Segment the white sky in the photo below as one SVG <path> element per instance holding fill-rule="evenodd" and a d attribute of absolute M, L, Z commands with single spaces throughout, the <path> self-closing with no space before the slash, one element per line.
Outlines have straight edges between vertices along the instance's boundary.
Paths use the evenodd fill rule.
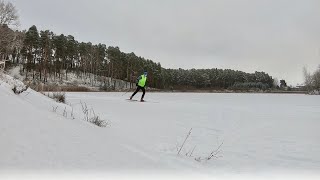
<path fill-rule="evenodd" d="M 39 30 L 49 29 L 57 34 L 73 35 L 79 41 L 98 43 L 104 43 L 108 46 L 119 46 L 123 52 L 133 52 L 137 55 L 161 63 L 164 68 L 228 68 L 247 72 L 264 71 L 276 78 L 286 80 L 289 85 L 295 85 L 303 82 L 302 68 L 306 66 L 309 71 L 314 71 L 320 63 L 320 0 L 314 0 L 89 0 L 85 1 L 69 0 L 10 0 L 18 9 L 20 16 L 21 29 L 26 29 L 35 24 Z"/>

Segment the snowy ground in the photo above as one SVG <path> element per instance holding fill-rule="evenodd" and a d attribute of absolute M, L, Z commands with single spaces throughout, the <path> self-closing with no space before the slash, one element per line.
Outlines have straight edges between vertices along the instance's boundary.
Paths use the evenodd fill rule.
<path fill-rule="evenodd" d="M 105 118 L 111 121 L 111 127 L 107 131 L 115 135 L 119 141 L 131 142 L 131 148 L 142 154 L 149 155 L 151 159 L 159 160 L 156 156 L 170 157 L 173 162 L 168 162 L 163 168 L 184 169 L 186 165 L 180 166 L 173 161 L 183 161 L 190 166 L 213 171 L 224 170 L 231 172 L 268 172 L 273 170 L 290 171 L 303 170 L 316 172 L 320 170 L 320 130 L 320 97 L 316 96 L 296 95 L 252 94 L 195 94 L 149 93 L 146 98 L 149 102 L 143 103 L 125 101 L 121 93 L 67 93 L 68 102 L 75 104 L 81 100 L 86 102 Z M 196 145 L 193 157 L 205 157 L 222 142 L 224 143 L 221 148 L 220 158 L 201 163 L 196 162 L 191 158 L 182 156 L 176 160 L 177 148 L 182 143 L 190 128 L 193 128 L 182 154 L 186 153 Z"/>
<path fill-rule="evenodd" d="M 78 175 L 83 174 L 112 174 L 116 176 L 127 175 L 131 177 L 138 177 L 142 175 L 173 175 L 177 177 L 185 176 L 198 178 L 204 175 L 208 178 L 223 176 L 235 176 L 244 177 L 248 175 L 267 177 L 279 175 L 298 177 L 310 177 L 319 178 L 320 173 L 320 96 L 263 94 L 203 94 L 181 93 L 147 93 L 145 103 L 125 101 L 130 94 L 116 93 L 66 93 L 67 105 L 58 103 L 39 93 L 29 90 L 19 95 L 14 95 L 11 89 L 13 81 L 0 81 L 0 177 L 10 177 L 10 174 L 38 174 L 57 175 L 62 173 Z M 93 108 L 96 114 L 109 123 L 108 127 L 100 128 L 83 120 L 80 101 L 87 104 L 89 108 Z M 222 144 L 215 158 L 204 160 L 212 151 L 218 148 Z M 187 134 L 192 127 L 191 133 L 179 155 L 177 153 Z M 185 156 L 189 153 L 195 148 L 191 156 Z M 140 93 L 134 98 L 139 99 Z M 194 158 L 201 158 L 200 162 Z"/>

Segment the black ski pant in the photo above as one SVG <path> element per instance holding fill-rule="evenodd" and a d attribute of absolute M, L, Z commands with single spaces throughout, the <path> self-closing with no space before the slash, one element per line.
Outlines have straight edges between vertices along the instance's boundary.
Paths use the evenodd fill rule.
<path fill-rule="evenodd" d="M 145 92 L 145 88 L 140 86 L 137 86 L 137 87 L 136 91 L 132 94 L 131 98 L 141 89 L 143 92 L 141 99 L 142 101 L 144 98 Z"/>

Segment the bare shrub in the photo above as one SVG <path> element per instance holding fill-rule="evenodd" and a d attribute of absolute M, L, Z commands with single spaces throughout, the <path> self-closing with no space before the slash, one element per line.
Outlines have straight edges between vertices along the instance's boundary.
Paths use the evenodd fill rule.
<path fill-rule="evenodd" d="M 56 100 L 58 102 L 65 103 L 65 93 L 63 92 L 53 92 L 52 97 L 51 98 Z"/>
<path fill-rule="evenodd" d="M 23 88 L 19 90 L 15 84 L 14 87 L 13 86 L 12 91 L 16 94 L 20 94 L 28 89 L 28 86 L 26 86 Z"/>
<path fill-rule="evenodd" d="M 217 159 L 223 156 L 220 155 L 221 151 L 221 146 L 223 145 L 223 141 L 217 148 L 213 149 L 209 155 L 205 157 L 196 157 L 195 160 L 199 162 L 204 161 L 202 160 L 208 161 L 212 159 Z"/>
<path fill-rule="evenodd" d="M 100 127 L 106 127 L 107 126 L 107 122 L 104 120 L 100 119 L 100 117 L 99 116 L 95 116 L 93 117 L 88 121 Z"/>
<path fill-rule="evenodd" d="M 177 154 L 179 155 L 185 143 L 189 137 L 191 133 L 192 129 L 193 128 L 191 128 L 184 141 Z"/>
<path fill-rule="evenodd" d="M 82 103 L 80 100 L 81 107 L 82 105 L 82 110 L 84 114 L 84 120 L 85 120 L 96 125 L 100 127 L 105 127 L 109 124 L 104 120 L 100 119 L 101 118 L 97 115 L 95 113 L 93 109 L 89 110 L 86 104 L 87 103 Z"/>
<path fill-rule="evenodd" d="M 15 85 L 12 89 L 15 94 L 17 94 L 17 89 Z"/>
<path fill-rule="evenodd" d="M 80 102 L 82 109 L 82 110 L 84 114 L 84 119 L 87 121 L 89 121 L 89 111 L 87 106 L 85 102 L 83 104 L 80 100 Z"/>
<path fill-rule="evenodd" d="M 209 155 L 210 156 L 207 156 L 206 160 L 209 160 L 213 158 L 218 158 L 222 156 L 219 156 L 220 151 L 222 144 L 223 146 L 223 141 L 218 147 L 219 148 L 214 149 Z"/>
<path fill-rule="evenodd" d="M 193 159 L 199 162 L 204 161 L 202 160 L 208 161 L 212 159 L 216 159 L 222 157 L 220 154 L 221 152 L 221 148 L 223 144 L 223 141 L 218 147 L 213 149 L 209 154 L 208 156 L 198 156 Z M 187 140 L 190 136 L 192 131 L 192 128 L 191 128 L 188 133 L 185 139 L 180 148 L 177 147 L 177 151 L 178 151 L 177 155 L 179 155 L 185 144 Z M 194 146 L 193 148 L 188 151 L 185 155 L 185 156 L 190 157 L 194 157 L 192 156 L 197 146 Z"/>

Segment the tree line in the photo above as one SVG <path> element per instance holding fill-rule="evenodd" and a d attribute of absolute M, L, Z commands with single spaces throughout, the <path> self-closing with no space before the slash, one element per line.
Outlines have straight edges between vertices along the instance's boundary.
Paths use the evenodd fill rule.
<path fill-rule="evenodd" d="M 24 74 L 26 79 L 34 80 L 38 80 L 46 84 L 49 76 L 57 80 L 68 79 L 68 73 L 75 73 L 79 77 L 85 76 L 106 77 L 128 81 L 134 84 L 136 77 L 140 75 L 144 70 L 148 71 L 148 86 L 161 89 L 185 89 L 200 88 L 221 89 L 232 88 L 236 89 L 253 88 L 265 89 L 273 87 L 273 78 L 264 72 L 249 73 L 227 69 L 219 69 L 215 68 L 209 69 L 167 69 L 162 67 L 161 64 L 134 54 L 133 52 L 129 53 L 122 52 L 119 47 L 109 46 L 108 47 L 104 44 L 93 44 L 90 42 L 78 42 L 72 35 L 56 34 L 49 30 L 44 30 L 38 31 L 37 27 L 34 25 L 27 30 L 21 31 L 13 31 L 8 25 L 12 24 L 15 20 L 8 21 L 1 21 L 0 30 L 0 58 L 8 60 L 13 64 L 18 64 L 22 65 Z M 0 11 L 0 20 L 3 15 Z"/>
<path fill-rule="evenodd" d="M 305 66 L 303 69 L 305 88 L 309 93 L 314 94 L 312 93 L 319 94 L 320 94 L 320 65 L 316 70 L 316 71 L 312 73 L 308 72 L 307 68 Z"/>
<path fill-rule="evenodd" d="M 121 51 L 119 47 L 107 46 L 104 44 L 93 44 L 89 42 L 78 42 L 72 35 L 57 35 L 48 30 L 38 32 L 37 27 L 35 26 L 30 27 L 28 31 L 13 31 L 3 24 L 1 29 L 8 32 L 10 41 L 4 51 L 1 51 L 3 58 L 9 60 L 15 64 L 22 64 L 26 78 L 39 79 L 46 84 L 48 76 L 52 76 L 57 79 L 68 79 L 68 73 L 73 72 L 80 76 L 87 76 L 94 75 L 110 77 L 114 79 L 120 79 L 134 83 L 137 76 L 145 70 L 149 71 L 148 84 L 149 87 L 160 88 L 222 88 L 252 88 L 271 88 L 273 85 L 273 78 L 264 72 L 247 73 L 228 69 L 219 69 L 215 68 L 209 69 L 191 69 L 187 70 L 181 69 L 167 69 L 162 67 L 160 63 L 156 63 L 151 60 L 138 56 L 133 53 L 125 53 Z M 31 72 L 32 76 L 29 77 Z"/>

